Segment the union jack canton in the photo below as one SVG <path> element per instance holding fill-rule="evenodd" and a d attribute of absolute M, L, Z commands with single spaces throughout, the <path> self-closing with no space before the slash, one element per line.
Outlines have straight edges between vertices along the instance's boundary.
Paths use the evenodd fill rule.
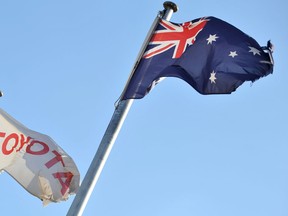
<path fill-rule="evenodd" d="M 254 81 L 273 72 L 272 45 L 269 40 L 266 47 L 261 47 L 254 39 L 228 23 L 217 18 L 213 17 L 204 17 L 180 24 L 174 23 L 161 19 L 153 34 L 144 54 L 127 87 L 121 100 L 143 98 L 162 77 L 177 77 L 184 80 L 189 84 L 197 91 L 202 94 L 229 94 L 234 91 L 245 81 Z"/>

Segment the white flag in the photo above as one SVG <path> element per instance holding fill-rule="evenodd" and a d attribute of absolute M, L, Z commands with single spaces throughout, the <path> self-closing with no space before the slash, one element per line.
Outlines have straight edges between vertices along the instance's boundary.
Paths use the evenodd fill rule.
<path fill-rule="evenodd" d="M 64 151 L 48 136 L 31 130 L 26 127 L 17 121 L 1 109 L 0 110 L 0 170 L 4 170 L 8 173 L 29 192 L 42 200 L 44 205 L 48 204 L 50 202 L 58 202 L 63 200 L 67 200 L 70 194 L 75 194 L 79 186 L 80 176 L 79 172 L 72 158 Z"/>

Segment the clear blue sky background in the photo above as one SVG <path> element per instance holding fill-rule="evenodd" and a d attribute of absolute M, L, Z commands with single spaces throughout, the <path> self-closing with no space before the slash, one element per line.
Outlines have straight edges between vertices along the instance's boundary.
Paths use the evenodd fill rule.
<path fill-rule="evenodd" d="M 247 83 L 230 95 L 202 96 L 183 81 L 173 78 L 166 79 L 142 100 L 135 101 L 83 215 L 128 216 L 173 216 L 177 215 L 214 216 L 288 216 L 288 146 L 287 59 L 288 17 L 286 0 L 200 1 L 190 1 L 178 0 L 179 11 L 173 15 L 171 21 L 182 22 L 204 16 L 213 15 L 234 25 L 253 37 L 263 46 L 270 38 L 275 46 L 274 58 L 275 62 L 274 74 L 251 84 Z M 50 135 L 75 161 L 83 178 L 95 153 L 114 110 L 114 104 L 123 89 L 141 45 L 158 11 L 162 9 L 162 0 L 131 1 L 76 1 L 72 0 L 30 1 L 1 1 L 0 6 L 0 88 L 5 94 L 0 100 L 0 107 L 31 129 Z M 1 173 L 0 178 L 0 196 L 1 215 L 66 215 L 75 195 L 67 201 L 42 207 L 41 201 L 31 195 L 6 173 Z"/>

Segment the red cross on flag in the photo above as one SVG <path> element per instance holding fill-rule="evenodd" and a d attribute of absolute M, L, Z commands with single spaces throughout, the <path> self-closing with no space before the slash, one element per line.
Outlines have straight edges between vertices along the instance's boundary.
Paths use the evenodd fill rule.
<path fill-rule="evenodd" d="M 186 22 L 181 25 L 176 25 L 172 23 L 165 20 L 160 20 L 159 24 L 163 27 L 163 29 L 155 31 L 148 45 L 158 45 L 145 52 L 143 58 L 150 58 L 154 56 L 164 52 L 173 47 L 174 47 L 174 53 L 172 58 L 180 58 L 185 51 L 188 45 L 192 45 L 195 41 L 196 37 L 199 33 L 204 27 L 208 21 L 205 19 L 201 19 L 196 22 Z"/>

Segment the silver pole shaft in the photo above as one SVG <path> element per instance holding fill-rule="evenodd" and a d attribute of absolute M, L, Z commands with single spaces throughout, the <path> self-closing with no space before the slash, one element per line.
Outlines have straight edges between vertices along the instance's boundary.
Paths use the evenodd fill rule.
<path fill-rule="evenodd" d="M 96 153 L 85 176 L 69 210 L 66 216 L 80 216 L 82 215 L 87 203 L 94 188 L 104 166 L 112 148 L 115 141 L 118 135 L 126 117 L 134 100 L 130 99 L 128 100 L 124 100 L 119 102 L 116 107 L 112 117 Z M 154 22 L 139 53 L 138 57 L 134 66 L 131 73 L 133 74 L 144 52 L 154 30 L 158 22 Z M 162 18 L 169 21 L 173 13 L 177 11 L 177 5 L 171 2 L 166 2 L 163 4 L 165 9 Z M 130 75 L 129 81 L 130 79 L 132 75 Z"/>
<path fill-rule="evenodd" d="M 84 178 L 79 189 L 67 214 L 67 216 L 81 216 L 85 208 L 93 190 L 99 177 L 111 150 L 120 130 L 123 123 L 134 100 L 126 100 L 120 102 L 115 110 L 113 115 L 104 135 L 96 153 Z"/>

